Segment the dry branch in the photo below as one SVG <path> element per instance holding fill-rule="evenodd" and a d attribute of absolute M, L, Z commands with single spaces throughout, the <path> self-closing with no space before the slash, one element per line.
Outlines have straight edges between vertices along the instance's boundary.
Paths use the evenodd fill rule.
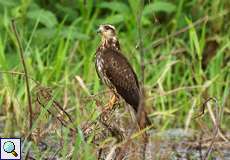
<path fill-rule="evenodd" d="M 23 68 L 25 76 L 26 89 L 28 101 L 29 113 L 29 127 L 31 131 L 32 128 L 33 120 L 32 113 L 33 115 L 32 104 L 32 100 L 30 92 L 29 80 L 26 64 L 24 56 L 24 53 L 23 48 L 20 41 L 19 35 L 16 28 L 15 20 L 12 20 L 12 25 L 13 31 L 15 35 L 17 42 L 18 46 L 17 46 L 19 49 L 19 54 L 20 58 Z"/>

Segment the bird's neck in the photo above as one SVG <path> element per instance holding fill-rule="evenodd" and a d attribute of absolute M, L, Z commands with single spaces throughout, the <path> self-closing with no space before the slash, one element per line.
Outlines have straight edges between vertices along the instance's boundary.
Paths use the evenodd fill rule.
<path fill-rule="evenodd" d="M 108 38 L 102 37 L 101 46 L 101 47 L 106 48 L 111 48 L 115 49 L 120 50 L 120 47 L 118 39 L 116 37 L 112 37 Z"/>

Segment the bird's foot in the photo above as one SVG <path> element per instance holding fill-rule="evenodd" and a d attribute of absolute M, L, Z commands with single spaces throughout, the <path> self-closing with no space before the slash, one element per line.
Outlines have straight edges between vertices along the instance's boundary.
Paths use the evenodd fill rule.
<path fill-rule="evenodd" d="M 114 95 L 113 95 L 108 104 L 104 105 L 106 106 L 103 110 L 103 112 L 105 112 L 113 110 L 115 105 L 116 105 L 116 104 L 118 100 L 118 98 Z"/>

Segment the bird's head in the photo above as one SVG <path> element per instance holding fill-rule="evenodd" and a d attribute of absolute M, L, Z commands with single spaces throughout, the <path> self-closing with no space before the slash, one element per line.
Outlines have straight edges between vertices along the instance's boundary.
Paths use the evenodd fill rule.
<path fill-rule="evenodd" d="M 107 24 L 103 24 L 105 25 L 100 25 L 97 31 L 97 33 L 101 33 L 99 34 L 101 35 L 103 39 L 111 39 L 115 37 L 116 37 L 116 31 L 114 26 Z"/>

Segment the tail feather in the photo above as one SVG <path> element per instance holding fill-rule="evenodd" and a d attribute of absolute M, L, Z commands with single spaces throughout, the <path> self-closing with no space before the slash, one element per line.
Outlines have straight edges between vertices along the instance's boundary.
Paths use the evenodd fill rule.
<path fill-rule="evenodd" d="M 138 122 L 140 128 L 142 129 L 146 127 L 151 125 L 151 122 L 149 118 L 148 119 L 148 114 L 147 113 L 144 109 L 143 107 L 140 111 L 136 109 L 139 107 L 133 107 L 135 111 L 135 114 L 137 118 L 137 122 Z M 139 112 L 141 113 L 138 113 Z"/>

